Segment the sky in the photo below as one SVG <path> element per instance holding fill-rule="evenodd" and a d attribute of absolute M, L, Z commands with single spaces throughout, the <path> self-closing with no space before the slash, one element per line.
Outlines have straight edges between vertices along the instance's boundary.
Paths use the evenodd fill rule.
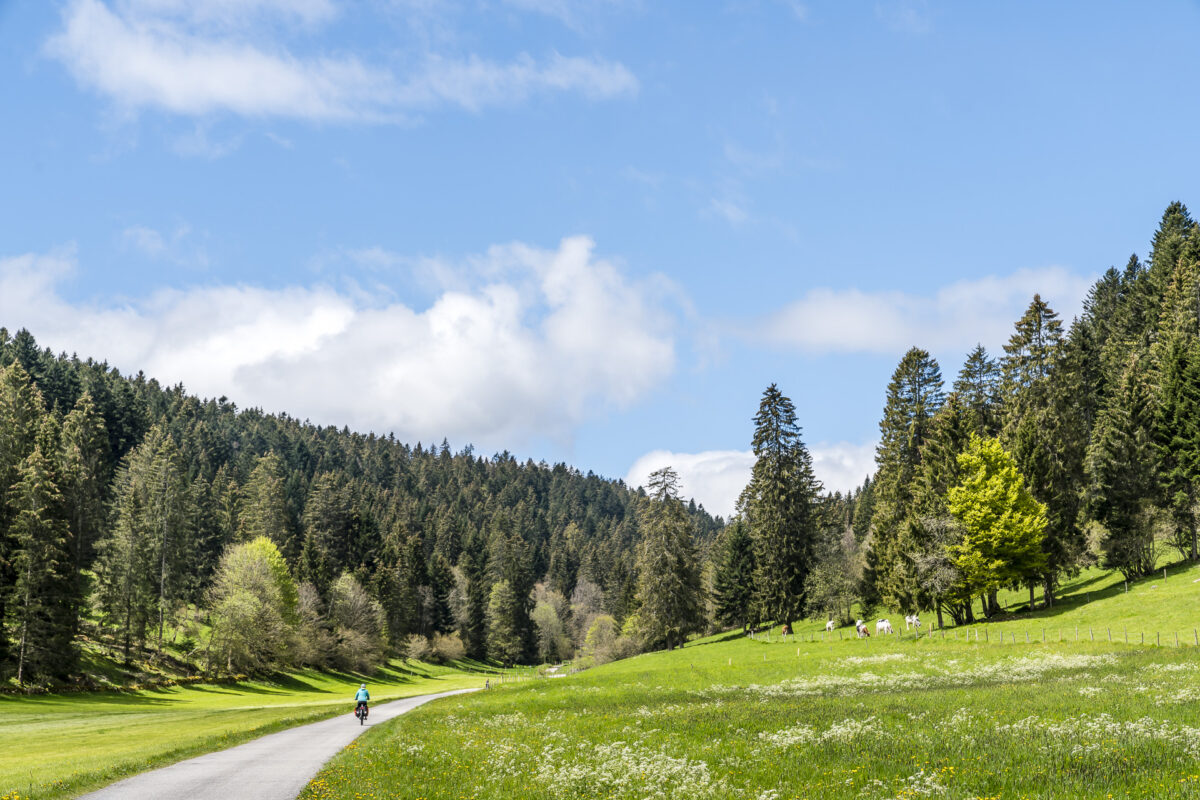
<path fill-rule="evenodd" d="M 1200 64 L 1200 3 L 730 0 L 707 3 L 618 0 L 0 0 L 0 326 L 29 329 L 42 344 L 247 406 L 403 439 L 568 464 L 638 485 L 652 469 L 671 464 L 682 476 L 684 493 L 727 516 L 751 469 L 752 416 L 771 382 L 792 399 L 819 477 L 829 490 L 850 490 L 871 472 L 886 384 L 901 354 L 914 345 L 931 351 L 949 382 L 977 342 L 997 354 L 1035 291 L 1069 321 L 1100 272 L 1145 251 L 1168 202 L 1200 203 L 1200 105 L 1193 101 Z"/>

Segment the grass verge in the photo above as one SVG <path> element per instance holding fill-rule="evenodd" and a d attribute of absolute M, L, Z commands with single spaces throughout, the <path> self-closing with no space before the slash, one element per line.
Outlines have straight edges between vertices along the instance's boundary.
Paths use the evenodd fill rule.
<path fill-rule="evenodd" d="M 350 712 L 359 682 L 368 682 L 374 702 L 482 685 L 486 675 L 455 668 L 393 663 L 371 676 L 303 671 L 284 674 L 274 678 L 225 685 L 201 684 L 135 691 L 0 697 L 0 798 L 56 798 L 72 796 L 143 771 L 203 753 L 225 748 L 273 731 Z"/>

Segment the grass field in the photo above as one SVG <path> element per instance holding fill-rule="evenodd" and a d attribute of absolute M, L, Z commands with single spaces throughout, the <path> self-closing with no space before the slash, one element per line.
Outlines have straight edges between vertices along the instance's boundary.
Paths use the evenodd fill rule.
<path fill-rule="evenodd" d="M 431 704 L 370 733 L 328 765 L 301 796 L 307 800 L 383 797 L 458 800 L 465 798 L 701 798 L 890 800 L 894 798 L 1200 798 L 1200 648 L 1160 646 L 1072 640 L 1074 627 L 1191 630 L 1200 620 L 1200 568 L 1141 582 L 1126 595 L 1121 578 L 1081 575 L 1054 613 L 1017 614 L 1004 622 L 959 629 L 959 639 L 891 637 L 770 643 L 734 636 L 700 641 L 676 652 L 648 654 L 558 680 L 539 681 Z M 1041 626 L 1072 632 L 1064 640 L 1037 641 Z M 820 627 L 814 622 L 799 631 L 802 640 Z M 987 642 L 973 640 L 978 628 L 988 630 Z"/>
<path fill-rule="evenodd" d="M 0 798 L 52 798 L 69 796 L 181 758 L 223 748 L 295 724 L 351 712 L 358 683 L 368 681 L 374 701 L 484 685 L 484 674 L 442 667 L 394 664 L 367 679 L 358 675 L 311 672 L 292 673 L 272 681 L 252 681 L 229 685 L 191 685 L 143 691 L 0 697 Z"/>

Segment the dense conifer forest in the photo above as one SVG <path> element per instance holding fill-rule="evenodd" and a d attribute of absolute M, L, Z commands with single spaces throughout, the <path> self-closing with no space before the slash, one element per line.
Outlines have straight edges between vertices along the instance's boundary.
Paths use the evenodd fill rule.
<path fill-rule="evenodd" d="M 1172 203 L 1154 233 L 1148 257 L 1106 271 L 1091 289 L 1080 316 L 1068 323 L 1036 295 L 1000 354 L 974 348 L 951 382 L 928 352 L 915 346 L 902 357 L 886 390 L 875 474 L 850 495 L 826 492 L 815 477 L 792 402 L 772 384 L 754 418 L 755 467 L 730 524 L 679 498 L 678 478 L 669 468 L 653 475 L 649 494 L 574 468 L 430 446 L 321 426 L 164 386 L 143 375 L 123 376 L 109 365 L 39 349 L 31 332 L 0 333 L 0 677 L 25 686 L 73 681 L 88 673 L 80 657 L 95 650 L 123 662 L 174 658 L 212 674 L 306 665 L 366 669 L 392 655 L 449 660 L 467 657 L 511 664 L 575 657 L 596 662 L 682 641 L 699 630 L 824 616 L 845 622 L 878 606 L 962 622 L 1002 613 L 995 596 L 1004 587 L 1028 587 L 1029 605 L 1052 605 L 1060 580 L 1096 563 L 1134 578 L 1152 571 L 1165 548 L 1195 560 L 1200 494 L 1200 228 L 1181 203 Z"/>
<path fill-rule="evenodd" d="M 291 664 L 366 666 L 391 653 L 489 658 L 508 663 L 570 656 L 597 617 L 620 623 L 630 616 L 636 593 L 636 546 L 641 538 L 638 511 L 646 497 L 626 485 L 560 464 L 518 462 L 509 452 L 483 457 L 466 448 L 409 444 L 238 407 L 225 398 L 203 400 L 142 375 L 124 376 L 108 365 L 39 349 L 32 333 L 0 331 L 0 650 L 0 670 L 23 683 L 69 679 L 78 674 L 82 641 L 108 643 L 127 661 L 166 652 L 164 639 L 190 639 L 184 654 L 212 670 L 249 671 Z M 713 538 L 723 523 L 692 503 L 685 510 L 686 522 L 701 543 Z"/>

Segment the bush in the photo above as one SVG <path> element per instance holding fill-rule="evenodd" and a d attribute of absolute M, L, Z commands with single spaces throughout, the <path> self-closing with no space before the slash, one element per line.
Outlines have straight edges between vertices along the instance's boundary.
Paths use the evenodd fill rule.
<path fill-rule="evenodd" d="M 405 640 L 403 644 L 402 651 L 405 657 L 411 660 L 418 661 L 427 661 L 432 653 L 433 649 L 428 639 L 418 634 L 410 634 Z"/>
<path fill-rule="evenodd" d="M 460 660 L 465 657 L 465 647 L 458 633 L 435 634 L 432 645 L 433 655 L 436 661 L 444 663 Z"/>

